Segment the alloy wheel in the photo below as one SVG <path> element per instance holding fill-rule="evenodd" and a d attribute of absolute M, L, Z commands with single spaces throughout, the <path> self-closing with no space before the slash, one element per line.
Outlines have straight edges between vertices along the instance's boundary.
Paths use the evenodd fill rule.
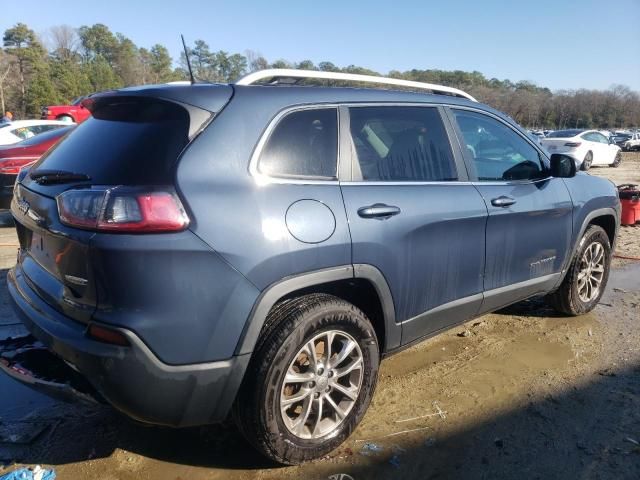
<path fill-rule="evenodd" d="M 344 331 L 330 330 L 317 335 L 300 348 L 288 368 L 282 385 L 280 397 L 280 408 L 282 419 L 287 429 L 295 436 L 305 439 L 314 439 L 326 436 L 336 432 L 339 426 L 349 414 L 358 398 L 362 384 L 364 363 L 362 351 L 354 338 Z"/>
<path fill-rule="evenodd" d="M 597 242 L 592 242 L 585 250 L 580 263 L 580 267 L 577 279 L 577 290 L 580 300 L 585 303 L 590 302 L 599 295 L 602 281 L 604 277 L 605 267 L 605 250 L 601 243 Z"/>

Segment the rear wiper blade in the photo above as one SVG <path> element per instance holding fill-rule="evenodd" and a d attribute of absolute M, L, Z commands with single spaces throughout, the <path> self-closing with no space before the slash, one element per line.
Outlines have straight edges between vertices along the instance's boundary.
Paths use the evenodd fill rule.
<path fill-rule="evenodd" d="M 85 174 L 61 170 L 38 170 L 29 174 L 32 179 L 41 185 L 63 183 L 82 180 L 92 180 L 89 176 Z"/>

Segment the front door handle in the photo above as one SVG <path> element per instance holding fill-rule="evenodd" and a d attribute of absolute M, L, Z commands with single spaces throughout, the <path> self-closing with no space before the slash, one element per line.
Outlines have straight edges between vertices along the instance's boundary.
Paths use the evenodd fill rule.
<path fill-rule="evenodd" d="M 512 205 L 516 203 L 516 199 L 506 196 L 501 196 L 491 200 L 491 204 L 494 206 L 499 207 L 507 207 Z"/>
<path fill-rule="evenodd" d="M 378 203 L 373 205 L 369 206 L 362 207 L 358 209 L 358 215 L 363 218 L 387 218 L 399 214 L 401 211 L 399 207 L 395 206 L 391 206 L 383 204 Z"/>

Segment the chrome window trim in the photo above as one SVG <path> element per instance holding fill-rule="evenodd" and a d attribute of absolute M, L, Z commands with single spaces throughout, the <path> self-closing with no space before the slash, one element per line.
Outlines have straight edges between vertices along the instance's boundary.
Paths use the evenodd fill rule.
<path fill-rule="evenodd" d="M 249 165 L 249 174 L 260 184 L 326 185 L 342 185 L 349 186 L 362 185 L 366 186 L 385 185 L 393 186 L 408 185 L 421 186 L 452 185 L 466 186 L 473 185 L 519 185 L 530 184 L 551 179 L 552 177 L 531 180 L 515 181 L 481 181 L 477 180 L 461 181 L 429 181 L 423 182 L 409 181 L 405 182 L 395 181 L 369 181 L 363 182 L 350 180 L 346 181 L 340 181 L 341 163 L 344 159 L 341 147 L 340 135 L 343 130 L 339 108 L 399 106 L 412 107 L 447 107 L 451 109 L 467 110 L 486 115 L 500 122 L 509 128 L 531 145 L 548 161 L 547 155 L 537 146 L 524 135 L 499 116 L 482 109 L 443 102 L 395 102 L 383 101 L 381 102 L 351 102 L 308 104 L 290 106 L 278 112 L 271 120 L 262 134 L 252 154 Z M 258 168 L 259 158 L 270 136 L 281 120 L 287 115 L 294 112 L 315 109 L 332 109 L 336 110 L 337 125 L 338 131 L 336 177 L 335 179 L 306 178 L 301 176 L 291 177 L 268 175 L 260 172 Z"/>
<path fill-rule="evenodd" d="M 278 112 L 270 121 L 255 147 L 249 162 L 249 174 L 260 184 L 332 185 L 336 185 L 349 182 L 339 182 L 339 175 L 344 153 L 341 148 L 341 133 L 343 129 L 341 123 L 340 107 L 357 107 L 400 106 L 429 107 L 436 108 L 449 105 L 431 101 L 429 102 L 357 102 L 325 103 L 296 105 L 285 108 Z M 258 166 L 260 156 L 269 138 L 279 123 L 286 115 L 299 111 L 315 109 L 327 109 L 332 108 L 336 109 L 338 133 L 336 179 L 307 178 L 300 176 L 291 177 L 268 175 L 260 172 Z M 370 183 L 381 184 L 396 184 L 399 182 L 388 182 L 380 181 Z M 413 182 L 415 184 L 430 184 L 434 182 Z M 449 182 L 435 182 L 439 184 L 443 183 L 452 184 L 456 181 Z M 363 182 L 353 182 L 354 184 Z"/>
<path fill-rule="evenodd" d="M 288 107 L 278 112 L 271 120 L 262 134 L 252 154 L 249 165 L 249 174 L 260 184 L 278 184 L 323 185 L 338 185 L 339 183 L 337 175 L 340 170 L 340 117 L 338 109 L 339 105 L 335 103 L 329 104 L 317 104 L 299 105 Z M 292 113 L 309 110 L 316 110 L 319 109 L 335 109 L 337 134 L 336 154 L 336 174 L 335 178 L 327 178 L 296 176 L 282 176 L 270 175 L 260 172 L 259 168 L 259 160 L 263 150 L 272 133 L 279 124 L 283 118 Z"/>

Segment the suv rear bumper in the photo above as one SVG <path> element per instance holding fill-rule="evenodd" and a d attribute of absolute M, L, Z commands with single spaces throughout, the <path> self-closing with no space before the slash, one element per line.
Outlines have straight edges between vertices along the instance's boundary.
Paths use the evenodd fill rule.
<path fill-rule="evenodd" d="M 52 308 L 32 290 L 18 264 L 8 273 L 7 280 L 12 305 L 20 319 L 31 333 L 51 351 L 76 369 L 113 406 L 127 415 L 142 422 L 178 427 L 201 425 L 221 422 L 225 419 L 234 400 L 250 358 L 250 354 L 235 356 L 227 360 L 198 364 L 174 366 L 161 362 L 136 334 L 126 329 L 119 329 L 129 340 L 130 346 L 124 347 L 104 343 L 88 338 L 85 333 L 86 326 L 68 318 Z M 38 387 L 30 382 L 31 387 Z"/>

